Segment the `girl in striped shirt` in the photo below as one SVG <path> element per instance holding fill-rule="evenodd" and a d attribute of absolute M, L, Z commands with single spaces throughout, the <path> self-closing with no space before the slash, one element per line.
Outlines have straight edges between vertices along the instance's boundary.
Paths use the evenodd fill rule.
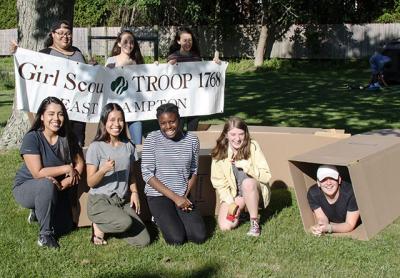
<path fill-rule="evenodd" d="M 178 107 L 170 103 L 166 103 L 157 108 L 157 119 L 161 130 L 154 131 L 150 133 L 144 142 L 142 156 L 142 172 L 143 178 L 146 183 L 145 190 L 147 197 L 149 208 L 167 243 L 177 245 L 182 244 L 186 241 L 191 241 L 197 243 L 203 243 L 206 239 L 206 235 L 205 226 L 202 218 L 188 198 L 191 189 L 197 182 L 198 157 L 199 153 L 199 140 L 195 135 L 188 133 L 184 133 L 181 127 L 180 117 Z"/>

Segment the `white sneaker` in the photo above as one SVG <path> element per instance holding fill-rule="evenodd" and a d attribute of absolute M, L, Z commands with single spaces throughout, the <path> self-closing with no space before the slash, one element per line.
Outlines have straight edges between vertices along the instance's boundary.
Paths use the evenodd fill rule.
<path fill-rule="evenodd" d="M 248 236 L 252 236 L 256 237 L 260 236 L 261 230 L 259 225 L 258 220 L 255 220 L 251 219 L 250 222 L 250 228 L 247 234 Z"/>
<path fill-rule="evenodd" d="M 28 223 L 31 224 L 34 222 L 38 222 L 34 209 L 31 209 L 27 219 Z"/>

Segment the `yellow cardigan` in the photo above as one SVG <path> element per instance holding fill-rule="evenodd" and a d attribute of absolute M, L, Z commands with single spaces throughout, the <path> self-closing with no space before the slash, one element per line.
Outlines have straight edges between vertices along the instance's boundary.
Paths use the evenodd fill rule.
<path fill-rule="evenodd" d="M 251 140 L 250 153 L 250 158 L 247 160 L 240 160 L 235 162 L 236 167 L 241 168 L 249 176 L 257 180 L 262 197 L 264 206 L 265 208 L 269 203 L 271 190 L 269 184 L 271 177 L 270 169 L 259 145 L 255 140 Z M 228 204 L 234 203 L 234 199 L 237 194 L 237 186 L 230 159 L 233 153 L 231 148 L 228 148 L 228 154 L 227 158 L 218 161 L 214 159 L 212 160 L 211 171 L 211 181 L 219 196 L 221 202 L 225 202 Z"/>

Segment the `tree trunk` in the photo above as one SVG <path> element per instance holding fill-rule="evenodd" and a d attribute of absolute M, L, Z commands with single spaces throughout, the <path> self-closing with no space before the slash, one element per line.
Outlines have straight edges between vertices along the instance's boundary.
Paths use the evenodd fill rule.
<path fill-rule="evenodd" d="M 259 38 L 256 51 L 255 54 L 255 60 L 254 64 L 256 67 L 260 67 L 263 64 L 265 51 L 268 37 L 268 29 L 266 25 L 262 25 L 260 32 Z"/>
<path fill-rule="evenodd" d="M 18 22 L 18 43 L 20 47 L 37 51 L 38 50 L 44 48 L 44 43 L 51 26 L 55 21 L 67 19 L 72 24 L 74 4 L 74 0 L 17 0 Z M 27 113 L 16 109 L 15 100 L 17 99 L 14 97 L 12 113 L 0 137 L 0 149 L 9 149 L 18 147 L 20 144 L 24 135 L 30 126 L 30 122 Z"/>

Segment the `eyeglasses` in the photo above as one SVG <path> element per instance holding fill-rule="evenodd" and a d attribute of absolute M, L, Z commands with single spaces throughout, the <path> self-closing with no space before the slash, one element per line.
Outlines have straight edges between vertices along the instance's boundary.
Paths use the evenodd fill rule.
<path fill-rule="evenodd" d="M 56 33 L 58 35 L 62 38 L 63 37 L 71 38 L 72 37 L 72 33 L 69 32 L 65 33 L 54 31 L 54 33 Z"/>

